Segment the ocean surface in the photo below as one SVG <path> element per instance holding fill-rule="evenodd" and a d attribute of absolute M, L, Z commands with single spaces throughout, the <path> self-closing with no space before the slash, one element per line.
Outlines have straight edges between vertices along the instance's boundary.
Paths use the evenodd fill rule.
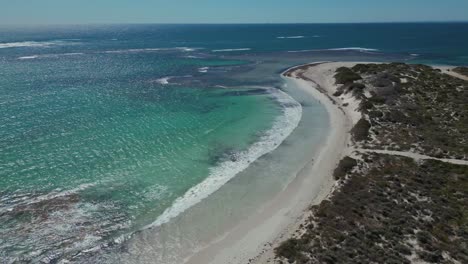
<path fill-rule="evenodd" d="M 264 205 L 287 186 L 320 148 L 329 131 L 328 114 L 320 103 L 281 79 L 279 74 L 286 68 L 300 63 L 335 60 L 384 61 L 457 65 L 468 65 L 468 23 L 463 23 L 408 24 L 193 25 L 119 25 L 0 27 L 0 262 L 67 263 L 179 263 L 224 234 Z"/>

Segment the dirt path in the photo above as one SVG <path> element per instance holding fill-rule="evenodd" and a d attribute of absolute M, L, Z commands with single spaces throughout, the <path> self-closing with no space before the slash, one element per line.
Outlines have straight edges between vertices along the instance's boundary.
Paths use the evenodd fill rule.
<path fill-rule="evenodd" d="M 460 165 L 468 165 L 468 160 L 448 159 L 441 158 L 437 158 L 425 155 L 415 153 L 406 151 L 396 151 L 386 150 L 364 149 L 354 149 L 354 151 L 365 153 L 375 153 L 392 155 L 403 156 L 415 159 L 416 160 L 425 160 L 430 159 Z"/>

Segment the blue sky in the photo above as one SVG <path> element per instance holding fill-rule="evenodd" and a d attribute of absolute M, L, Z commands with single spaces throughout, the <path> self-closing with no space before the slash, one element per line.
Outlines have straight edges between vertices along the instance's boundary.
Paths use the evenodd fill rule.
<path fill-rule="evenodd" d="M 318 23 L 341 22 L 438 21 L 468 21 L 468 0 L 322 0 L 0 0 L 0 24 L 54 24 L 97 23 L 286 23 Z"/>

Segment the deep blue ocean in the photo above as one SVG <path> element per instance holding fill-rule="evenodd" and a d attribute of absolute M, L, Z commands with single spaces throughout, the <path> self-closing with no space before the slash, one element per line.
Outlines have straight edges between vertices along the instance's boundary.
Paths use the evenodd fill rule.
<path fill-rule="evenodd" d="M 234 226 L 286 187 L 318 148 L 328 133 L 328 117 L 324 108 L 314 99 L 286 85 L 279 75 L 284 69 L 298 64 L 317 61 L 395 61 L 449 65 L 468 65 L 468 23 L 413 23 L 409 24 L 321 24 L 207 25 L 101 25 L 0 27 L 0 263 L 152 263 L 178 263 Z"/>
<path fill-rule="evenodd" d="M 284 51 L 313 50 L 356 47 L 371 49 L 376 49 L 381 52 L 390 53 L 417 54 L 423 60 L 441 63 L 461 65 L 466 64 L 468 44 L 468 23 L 404 23 L 384 24 L 313 24 L 217 25 L 138 25 L 72 26 L 26 27 L 16 28 L 0 27 L 0 43 L 32 41 L 43 42 L 60 40 L 73 42 L 79 40 L 80 46 L 62 45 L 54 48 L 55 52 L 103 51 L 112 48 L 153 48 L 194 47 L 202 48 L 206 51 L 225 49 L 250 49 L 248 53 Z M 10 50 L 2 50 L 1 54 L 3 58 L 28 53 L 24 49 Z M 33 55 L 43 50 L 29 48 L 29 54 Z"/>

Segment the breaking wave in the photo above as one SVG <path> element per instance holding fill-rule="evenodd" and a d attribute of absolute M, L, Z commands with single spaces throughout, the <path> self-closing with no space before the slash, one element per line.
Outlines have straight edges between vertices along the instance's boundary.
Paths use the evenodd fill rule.
<path fill-rule="evenodd" d="M 380 51 L 377 49 L 370 48 L 354 47 L 347 47 L 343 48 L 337 48 L 327 49 L 325 50 L 336 51 L 354 51 L 369 52 L 373 52 Z"/>
<path fill-rule="evenodd" d="M 202 67 L 198 69 L 198 72 L 203 73 L 207 73 L 209 69 L 209 67 Z"/>
<path fill-rule="evenodd" d="M 302 50 L 286 51 L 289 53 L 295 53 L 308 52 L 327 51 L 350 51 L 369 52 L 377 52 L 380 50 L 376 49 L 369 48 L 353 47 L 346 47 L 344 48 L 340 48 L 322 49 L 318 49 Z"/>
<path fill-rule="evenodd" d="M 77 56 L 84 55 L 84 53 L 63 53 L 61 54 L 47 54 L 37 55 L 33 55 L 18 57 L 19 60 L 26 60 L 42 58 L 57 58 L 63 56 Z"/>
<path fill-rule="evenodd" d="M 212 50 L 212 52 L 227 52 L 242 51 L 248 51 L 252 49 L 250 48 L 238 48 L 236 49 L 222 49 Z"/>
<path fill-rule="evenodd" d="M 0 49 L 7 48 L 12 48 L 31 47 L 48 47 L 58 45 L 65 45 L 73 43 L 73 42 L 61 40 L 56 40 L 58 41 L 32 41 L 14 42 L 0 43 Z"/>
<path fill-rule="evenodd" d="M 104 53 L 124 53 L 122 54 L 129 53 L 150 52 L 173 51 L 191 52 L 200 49 L 200 48 L 180 47 L 175 47 L 173 48 L 151 48 L 133 49 L 113 50 L 104 51 Z"/>
<path fill-rule="evenodd" d="M 157 227 L 168 222 L 180 214 L 198 203 L 219 189 L 239 173 L 248 168 L 251 163 L 266 154 L 276 149 L 294 130 L 298 125 L 302 116 L 302 108 L 300 104 L 287 94 L 279 90 L 273 89 L 268 89 L 275 98 L 283 107 L 283 114 L 278 117 L 274 123 L 272 128 L 263 135 L 258 142 L 251 145 L 247 150 L 235 154 L 236 160 L 229 160 L 221 162 L 218 166 L 211 168 L 209 176 L 203 181 L 190 189 L 182 196 L 176 199 L 172 205 L 167 209 L 151 224 L 145 228 Z"/>
<path fill-rule="evenodd" d="M 276 38 L 280 39 L 298 39 L 305 38 L 305 36 L 280 36 Z"/>

